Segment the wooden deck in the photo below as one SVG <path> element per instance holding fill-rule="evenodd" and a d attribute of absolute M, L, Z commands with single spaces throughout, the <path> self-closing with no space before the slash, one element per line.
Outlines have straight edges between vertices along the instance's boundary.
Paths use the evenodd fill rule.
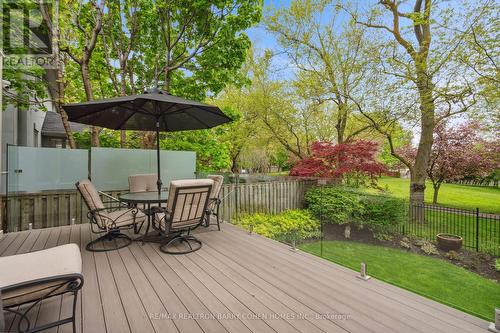
<path fill-rule="evenodd" d="M 87 224 L 19 232 L 6 234 L 0 241 L 0 255 L 4 256 L 34 251 L 72 242 L 81 245 L 85 283 L 77 306 L 79 331 L 88 333 L 111 332 L 121 333 L 128 332 L 148 333 L 153 332 L 256 332 L 385 332 L 487 332 L 487 322 L 451 308 L 374 279 L 365 282 L 356 278 L 356 272 L 302 252 L 293 252 L 285 245 L 256 235 L 252 235 L 224 222 L 221 232 L 203 229 L 197 235 L 203 242 L 203 248 L 197 252 L 180 256 L 167 255 L 160 252 L 157 245 L 134 243 L 127 248 L 107 253 L 92 253 L 84 250 L 84 246 L 93 237 Z M 44 301 L 30 318 L 42 324 L 64 316 L 70 311 L 71 297 L 62 297 Z M 63 325 L 50 332 L 71 332 L 71 325 Z"/>

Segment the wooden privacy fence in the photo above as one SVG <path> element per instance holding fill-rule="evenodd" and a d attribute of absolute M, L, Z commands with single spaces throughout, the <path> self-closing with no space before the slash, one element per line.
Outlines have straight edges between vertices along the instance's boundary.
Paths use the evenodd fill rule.
<path fill-rule="evenodd" d="M 221 194 L 222 203 L 221 206 L 221 216 L 223 220 L 230 222 L 239 215 L 255 213 L 268 213 L 275 214 L 290 209 L 303 208 L 305 191 L 316 183 L 316 181 L 308 180 L 286 180 L 284 181 L 254 183 L 232 184 L 225 184 L 222 189 Z"/>
<path fill-rule="evenodd" d="M 4 219 L 2 229 L 7 232 L 19 231 L 29 229 L 30 224 L 33 229 L 60 226 L 64 225 L 86 223 L 88 210 L 79 193 L 75 190 L 66 190 L 62 191 L 51 191 L 38 193 L 10 194 L 2 208 Z M 221 196 L 222 201 L 221 208 L 221 217 L 229 222 L 239 215 L 258 212 L 267 213 L 278 213 L 288 209 L 302 208 L 304 203 L 304 194 L 307 188 L 315 184 L 315 181 L 307 180 L 285 180 L 281 181 L 256 183 L 226 184 L 222 187 Z M 105 191 L 116 198 L 122 193 L 129 192 L 125 190 L 121 191 Z"/>

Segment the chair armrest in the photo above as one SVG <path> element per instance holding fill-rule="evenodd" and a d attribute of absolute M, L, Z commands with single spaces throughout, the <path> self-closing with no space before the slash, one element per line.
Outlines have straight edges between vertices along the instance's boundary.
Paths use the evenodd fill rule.
<path fill-rule="evenodd" d="M 128 205 L 127 207 L 125 207 L 129 209 L 124 209 L 122 213 L 114 218 L 114 219 L 109 216 L 107 208 L 102 208 L 96 209 L 89 211 L 89 213 L 95 216 L 96 215 L 100 216 L 102 219 L 106 219 L 111 221 L 111 223 L 110 227 L 116 227 L 116 221 L 119 219 L 123 216 L 129 213 L 132 213 L 134 217 L 134 223 L 135 221 L 135 217 L 139 211 L 140 210 L 136 207 L 128 208 Z M 105 211 L 105 214 L 100 213 Z"/>
<path fill-rule="evenodd" d="M 71 273 L 69 274 L 59 275 L 27 281 L 18 283 L 4 287 L 0 288 L 1 293 L 6 293 L 17 290 L 22 289 L 28 289 L 40 284 L 44 284 L 59 281 L 61 281 L 61 283 L 50 286 L 47 290 L 48 292 L 40 298 L 40 301 L 49 297 L 50 297 L 66 293 L 67 292 L 73 292 L 77 291 L 81 289 L 84 283 L 84 278 L 82 274 L 78 273 Z"/>
<path fill-rule="evenodd" d="M 128 207 L 130 206 L 126 203 L 119 200 L 119 199 L 112 196 L 102 191 L 98 191 L 98 193 L 108 199 L 110 200 L 104 201 L 102 202 L 105 204 L 109 203 L 113 204 L 113 203 L 118 205 L 118 208 L 123 207 Z M 111 209 L 114 207 L 110 207 L 107 209 Z"/>

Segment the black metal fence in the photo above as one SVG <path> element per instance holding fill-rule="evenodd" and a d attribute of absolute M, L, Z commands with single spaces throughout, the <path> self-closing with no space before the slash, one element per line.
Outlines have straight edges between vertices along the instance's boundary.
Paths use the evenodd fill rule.
<path fill-rule="evenodd" d="M 408 222 L 402 225 L 402 233 L 406 235 L 415 236 L 419 238 L 430 240 L 435 240 L 437 234 L 441 233 L 457 235 L 463 237 L 463 247 L 480 252 L 485 252 L 494 255 L 500 255 L 500 215 L 496 214 L 481 213 L 479 209 L 473 210 L 444 207 L 428 204 L 411 204 L 409 208 L 408 217 Z"/>

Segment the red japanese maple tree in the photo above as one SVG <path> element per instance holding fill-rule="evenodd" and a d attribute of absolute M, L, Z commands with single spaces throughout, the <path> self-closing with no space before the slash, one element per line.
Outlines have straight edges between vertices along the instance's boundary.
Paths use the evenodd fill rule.
<path fill-rule="evenodd" d="M 298 161 L 290 171 L 290 175 L 295 176 L 320 177 L 343 179 L 347 181 L 353 180 L 358 186 L 361 179 L 368 176 L 373 178 L 385 170 L 384 165 L 376 161 L 375 157 L 378 151 L 378 143 L 370 141 L 360 140 L 340 144 L 336 144 L 329 142 L 316 142 L 311 145 L 311 156 Z"/>

